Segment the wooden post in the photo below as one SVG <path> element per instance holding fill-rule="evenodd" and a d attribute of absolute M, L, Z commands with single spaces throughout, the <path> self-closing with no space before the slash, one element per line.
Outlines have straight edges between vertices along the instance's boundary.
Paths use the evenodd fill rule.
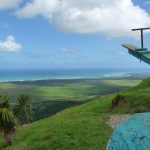
<path fill-rule="evenodd" d="M 144 48 L 143 35 L 143 30 L 141 28 L 141 48 L 143 49 Z"/>
<path fill-rule="evenodd" d="M 149 30 L 150 28 L 139 28 L 135 29 L 132 29 L 132 31 L 135 31 L 140 30 L 141 32 L 141 49 L 145 48 L 144 47 L 144 41 L 143 34 L 143 30 Z"/>

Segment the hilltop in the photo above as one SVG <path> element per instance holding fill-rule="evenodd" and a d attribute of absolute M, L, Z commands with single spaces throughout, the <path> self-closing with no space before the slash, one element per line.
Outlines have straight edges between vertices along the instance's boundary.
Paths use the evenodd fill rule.
<path fill-rule="evenodd" d="M 54 150 L 58 149 L 65 150 L 77 150 L 75 149 L 82 150 L 87 150 L 91 149 L 95 150 L 98 149 L 103 150 L 106 148 L 107 142 L 110 136 L 113 131 L 106 123 L 107 119 L 113 114 L 132 114 L 140 112 L 150 112 L 150 78 L 144 80 L 138 85 L 134 87 L 124 91 L 115 94 L 104 96 L 100 96 L 86 103 L 79 106 L 76 106 L 69 108 L 50 117 L 33 123 L 19 130 L 12 146 L 2 149 L 7 150 Z"/>

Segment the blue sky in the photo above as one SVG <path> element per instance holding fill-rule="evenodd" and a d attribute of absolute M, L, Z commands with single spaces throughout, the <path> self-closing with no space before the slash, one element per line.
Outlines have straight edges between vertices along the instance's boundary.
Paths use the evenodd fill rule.
<path fill-rule="evenodd" d="M 13 0 L 1 0 L 0 3 L 0 68 L 6 69 L 23 68 L 101 68 L 145 68 L 149 70 L 150 66 L 144 63 L 140 63 L 137 59 L 129 55 L 125 49 L 120 45 L 124 43 L 130 43 L 135 45 L 139 45 L 138 33 L 134 33 L 129 30 L 133 27 L 150 27 L 150 0 L 113 0 L 115 1 L 107 0 L 64 0 L 61 1 L 57 0 Z M 145 34 L 145 46 L 150 48 L 150 34 Z"/>

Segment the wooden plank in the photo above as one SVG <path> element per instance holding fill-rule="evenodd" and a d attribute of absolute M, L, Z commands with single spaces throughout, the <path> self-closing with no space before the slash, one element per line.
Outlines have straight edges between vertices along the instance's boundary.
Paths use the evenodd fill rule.
<path fill-rule="evenodd" d="M 132 29 L 132 31 L 143 30 L 149 30 L 150 28 L 139 28 L 135 29 Z"/>
<path fill-rule="evenodd" d="M 139 59 L 143 61 L 148 64 L 150 64 L 150 50 L 149 52 L 146 48 L 142 49 L 139 48 L 135 46 L 128 44 L 123 44 L 122 46 L 128 49 L 129 54 L 130 54 Z"/>
<path fill-rule="evenodd" d="M 133 45 L 129 44 L 123 44 L 122 46 L 130 50 L 136 51 L 137 49 L 141 49 Z"/>
<path fill-rule="evenodd" d="M 143 54 L 150 54 L 150 51 L 138 51 L 138 53 Z"/>
<path fill-rule="evenodd" d="M 140 54 L 139 52 L 131 50 L 129 50 L 129 54 L 130 54 L 139 59 L 143 61 L 148 64 L 150 64 L 150 57 L 148 55 L 144 54 Z"/>

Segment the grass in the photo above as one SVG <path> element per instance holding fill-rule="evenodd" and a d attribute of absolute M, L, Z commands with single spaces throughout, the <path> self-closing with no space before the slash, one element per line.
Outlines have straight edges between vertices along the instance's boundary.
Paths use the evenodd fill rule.
<path fill-rule="evenodd" d="M 44 118 L 48 116 L 56 113 L 62 110 L 71 106 L 78 105 L 80 104 L 96 97 L 113 93 L 120 91 L 137 84 L 140 80 L 137 80 L 128 78 L 126 79 L 117 78 L 109 80 L 99 79 L 81 79 L 59 80 L 54 80 L 32 81 L 18 82 L 4 83 L 0 83 L 0 90 L 2 95 L 8 95 L 10 98 L 11 103 L 13 104 L 17 98 L 17 95 L 21 93 L 25 93 L 30 94 L 33 100 L 33 108 L 34 112 L 33 117 L 34 121 L 37 120 Z"/>
<path fill-rule="evenodd" d="M 126 107 L 120 108 L 124 110 L 120 110 L 122 111 L 127 111 L 125 112 L 132 113 L 137 112 L 137 113 L 141 112 L 150 111 L 150 78 L 143 80 L 143 82 L 137 86 L 132 88 L 125 91 L 120 92 L 120 94 L 124 95 L 125 96 L 124 105 L 128 106 Z M 123 109 L 125 108 L 125 110 Z"/>
<path fill-rule="evenodd" d="M 120 86 L 130 87 L 138 85 L 141 81 L 142 80 L 129 80 L 126 79 L 122 80 L 103 80 L 104 83 L 113 85 Z"/>
<path fill-rule="evenodd" d="M 3 148 L 5 150 L 65 150 L 97 150 L 95 149 L 101 150 L 105 150 L 109 138 L 112 132 L 113 132 L 111 128 L 106 125 L 106 120 L 113 114 L 136 113 L 138 109 L 141 112 L 150 112 L 150 93 L 147 91 L 150 91 L 150 78 L 145 80 L 139 85 L 135 87 L 129 89 L 115 94 L 106 96 L 100 96 L 86 103 L 79 106 L 76 106 L 69 108 L 50 117 L 36 122 L 19 130 L 12 146 Z M 112 110 L 112 101 L 118 93 L 124 96 L 123 102 L 118 105 Z"/>
<path fill-rule="evenodd" d="M 111 80 L 95 79 L 72 79 L 68 80 L 61 80 L 33 81 L 18 82 L 4 83 L 0 83 L 0 88 L 1 94 L 6 95 L 12 97 L 12 102 L 14 102 L 14 98 L 15 100 L 17 94 L 22 93 L 27 93 L 31 95 L 33 99 L 33 102 L 49 101 L 58 100 L 74 100 L 72 99 L 79 100 L 86 100 L 89 98 L 87 97 L 104 95 L 116 92 L 138 84 L 141 80 L 134 80 L 128 79 L 124 80 L 120 79 Z"/>
<path fill-rule="evenodd" d="M 13 145 L 5 149 L 10 150 L 17 150 L 15 149 L 22 150 L 42 150 L 40 149 L 49 150 L 53 150 L 60 149 L 64 150 L 69 149 L 105 149 L 106 145 L 108 139 L 110 134 L 112 133 L 112 129 L 108 127 L 105 123 L 105 121 L 109 116 L 109 114 L 105 113 L 104 114 L 107 103 L 108 104 L 110 105 L 110 102 L 105 101 L 105 99 L 101 100 L 97 99 L 95 100 L 77 107 L 74 107 L 70 109 L 66 109 L 66 110 L 51 117 L 34 123 L 24 128 L 19 131 Z"/>

